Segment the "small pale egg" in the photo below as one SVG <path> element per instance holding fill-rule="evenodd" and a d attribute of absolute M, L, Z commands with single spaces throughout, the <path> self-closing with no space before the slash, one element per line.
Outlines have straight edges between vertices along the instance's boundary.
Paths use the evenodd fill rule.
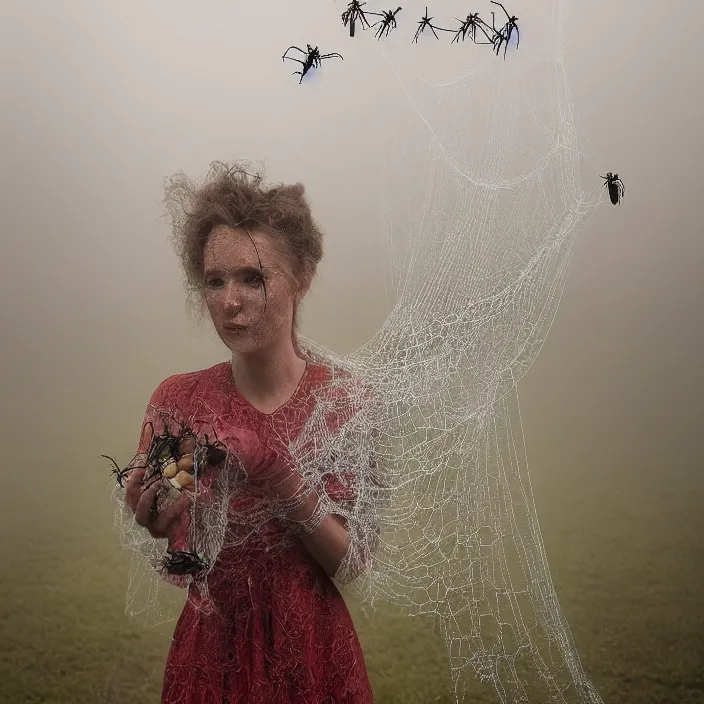
<path fill-rule="evenodd" d="M 177 461 L 178 470 L 188 472 L 192 475 L 194 472 L 194 458 L 193 454 L 185 454 Z"/>
<path fill-rule="evenodd" d="M 169 479 L 175 477 L 179 470 L 178 466 L 176 462 L 172 460 L 166 465 L 162 471 L 164 477 Z"/>

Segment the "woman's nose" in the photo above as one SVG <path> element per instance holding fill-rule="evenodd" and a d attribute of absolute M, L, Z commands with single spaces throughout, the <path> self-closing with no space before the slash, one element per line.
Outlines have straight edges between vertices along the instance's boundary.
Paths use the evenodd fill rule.
<path fill-rule="evenodd" d="M 241 296 L 235 286 L 230 286 L 227 290 L 224 299 L 224 306 L 228 313 L 235 313 L 242 309 L 242 303 Z"/>
<path fill-rule="evenodd" d="M 228 299 L 225 303 L 224 307 L 227 314 L 232 315 L 239 313 L 242 309 L 242 304 L 237 301 L 233 299 Z"/>

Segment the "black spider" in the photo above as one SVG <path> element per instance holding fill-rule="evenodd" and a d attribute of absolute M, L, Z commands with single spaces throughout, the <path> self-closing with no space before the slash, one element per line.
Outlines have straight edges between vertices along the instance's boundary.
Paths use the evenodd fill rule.
<path fill-rule="evenodd" d="M 506 15 L 508 20 L 506 24 L 501 29 L 497 30 L 494 23 L 496 14 L 492 11 L 492 24 L 495 34 L 493 38 L 494 49 L 497 56 L 498 56 L 502 44 L 505 44 L 504 49 L 504 59 L 506 56 L 506 52 L 514 29 L 517 37 L 516 50 L 518 47 L 520 36 L 517 24 L 518 17 L 514 16 L 510 16 L 502 4 L 494 0 L 490 0 L 491 3 L 500 6 Z"/>
<path fill-rule="evenodd" d="M 485 26 L 488 27 L 479 17 L 478 13 L 468 14 L 465 21 L 455 18 L 461 25 L 451 43 L 459 42 L 460 36 L 463 42 L 468 35 L 473 42 L 477 44 L 494 44 L 493 40 L 484 28 Z M 477 42 L 476 35 L 477 29 L 481 30 L 488 41 L 483 41 Z"/>
<path fill-rule="evenodd" d="M 379 40 L 383 35 L 388 36 L 390 30 L 396 28 L 397 25 L 395 17 L 398 12 L 402 10 L 402 7 L 398 7 L 395 11 L 382 11 L 381 13 L 371 12 L 369 13 L 383 18 L 370 26 L 373 27 L 380 25 L 379 29 L 376 31 L 375 35 Z"/>
<path fill-rule="evenodd" d="M 208 434 L 204 434 L 204 439 L 201 443 L 200 448 L 205 454 L 205 458 L 208 464 L 214 467 L 219 466 L 225 459 L 227 455 L 227 450 L 215 436 L 215 442 L 210 443 Z"/>
<path fill-rule="evenodd" d="M 431 21 L 433 18 L 428 16 L 428 9 L 426 6 L 426 12 L 423 18 L 418 22 L 419 26 L 414 37 L 414 42 L 418 43 L 417 42 L 420 35 L 425 29 L 426 27 L 430 27 L 431 30 L 436 38 L 439 39 L 438 35 L 437 35 L 435 30 L 444 31 L 453 31 L 451 30 L 445 29 L 432 25 Z"/>
<path fill-rule="evenodd" d="M 163 568 L 170 574 L 175 575 L 189 575 L 194 576 L 200 573 L 208 567 L 208 561 L 206 557 L 198 554 L 194 551 L 188 551 L 174 550 L 167 548 L 167 555 L 163 558 L 162 563 Z"/>
<path fill-rule="evenodd" d="M 152 438 L 146 456 L 144 464 L 138 465 L 131 462 L 127 467 L 121 469 L 114 458 L 106 455 L 100 455 L 109 460 L 114 467 L 111 471 L 120 487 L 124 488 L 124 479 L 135 469 L 145 469 L 144 482 L 160 479 L 164 466 L 168 463 L 168 458 L 173 457 L 173 450 L 178 446 L 179 438 L 166 427 L 165 431 L 159 435 L 155 434 L 153 422 L 147 421 L 142 428 L 142 437 L 147 428 L 151 428 Z"/>
<path fill-rule="evenodd" d="M 622 197 L 623 199 L 625 192 L 625 187 L 618 175 L 608 171 L 606 176 L 599 176 L 604 179 L 604 185 L 608 190 L 611 202 L 615 205 L 620 203 Z"/>
<path fill-rule="evenodd" d="M 288 47 L 281 60 L 289 59 L 302 64 L 302 70 L 294 72 L 292 75 L 300 74 L 301 78 L 298 84 L 302 83 L 303 78 L 311 68 L 317 68 L 321 66 L 323 60 L 328 58 L 335 57 L 344 58 L 338 53 L 332 53 L 321 55 L 317 46 L 313 47 L 308 43 L 306 52 L 295 46 Z M 295 49 L 305 55 L 305 59 L 303 60 L 288 57 L 287 54 L 291 49 Z"/>
<path fill-rule="evenodd" d="M 113 466 L 111 473 L 116 476 L 116 481 L 120 487 L 124 488 L 123 480 L 129 475 L 129 472 L 134 468 L 129 466 L 123 469 L 120 468 L 115 459 L 109 456 L 105 455 L 99 455 L 102 457 L 109 460 Z"/>
<path fill-rule="evenodd" d="M 356 21 L 360 21 L 363 25 L 370 26 L 366 18 L 365 13 L 361 7 L 367 3 L 365 2 L 360 3 L 358 0 L 352 0 L 349 4 L 347 9 L 342 13 L 341 17 L 345 28 L 349 23 L 350 29 L 350 37 L 355 37 L 355 25 Z"/>

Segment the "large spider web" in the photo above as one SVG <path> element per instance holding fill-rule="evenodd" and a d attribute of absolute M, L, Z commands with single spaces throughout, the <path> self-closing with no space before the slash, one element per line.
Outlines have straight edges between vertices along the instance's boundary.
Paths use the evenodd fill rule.
<path fill-rule="evenodd" d="M 352 354 L 342 356 L 308 339 L 300 340 L 307 355 L 333 368 L 332 382 L 320 394 L 300 436 L 288 445 L 306 479 L 316 487 L 330 508 L 347 519 L 353 541 L 336 581 L 373 609 L 385 601 L 440 625 L 457 701 L 464 701 L 475 678 L 493 685 L 501 702 L 601 702 L 584 672 L 552 584 L 531 491 L 516 386 L 535 359 L 554 318 L 566 278 L 572 245 L 603 196 L 598 172 L 592 168 L 585 188 L 580 175 L 585 152 L 578 133 L 562 61 L 566 0 L 533 0 L 527 7 L 505 6 L 518 16 L 522 42 L 497 58 L 488 46 L 450 45 L 450 34 L 438 41 L 427 31 L 412 45 L 417 11 L 405 7 L 388 39 L 377 43 L 369 32 L 363 38 L 389 72 L 389 102 L 381 110 L 391 127 L 385 179 L 387 273 L 393 307 L 379 333 Z M 272 507 L 239 519 L 248 531 L 227 533 L 229 501 L 242 489 L 234 482 L 222 481 L 220 499 L 197 523 L 201 547 L 213 562 L 223 547 L 247 540 L 275 516 Z M 165 550 L 122 512 L 117 526 L 135 558 L 129 599 L 135 614 L 139 594 L 154 608 L 158 580 L 137 565 L 154 564 Z M 321 458 L 336 456 L 333 472 L 356 477 L 356 499 L 339 502 L 327 495 Z M 447 1 L 430 14 L 438 26 L 450 27 L 468 11 L 462 2 Z M 332 433 L 324 420 L 331 409 L 345 421 Z M 488 21 L 492 9 L 502 21 L 501 9 L 488 3 L 475 9 Z M 179 228 L 182 216 L 172 211 L 174 227 Z"/>

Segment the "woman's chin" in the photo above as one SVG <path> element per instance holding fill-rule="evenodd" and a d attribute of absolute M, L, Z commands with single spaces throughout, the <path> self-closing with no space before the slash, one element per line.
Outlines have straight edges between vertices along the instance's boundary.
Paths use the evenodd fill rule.
<path fill-rule="evenodd" d="M 238 341 L 226 340 L 225 343 L 228 348 L 231 352 L 240 354 L 244 353 L 248 353 L 256 350 L 256 346 L 242 341 Z"/>
<path fill-rule="evenodd" d="M 230 330 L 223 328 L 218 331 L 218 335 L 223 343 L 229 348 L 234 351 L 243 349 L 250 346 L 251 342 L 251 337 L 246 330 Z"/>
<path fill-rule="evenodd" d="M 239 337 L 235 339 L 223 336 L 222 338 L 224 343 L 232 353 L 243 354 L 252 354 L 260 351 L 263 347 L 260 342 L 250 337 Z"/>

